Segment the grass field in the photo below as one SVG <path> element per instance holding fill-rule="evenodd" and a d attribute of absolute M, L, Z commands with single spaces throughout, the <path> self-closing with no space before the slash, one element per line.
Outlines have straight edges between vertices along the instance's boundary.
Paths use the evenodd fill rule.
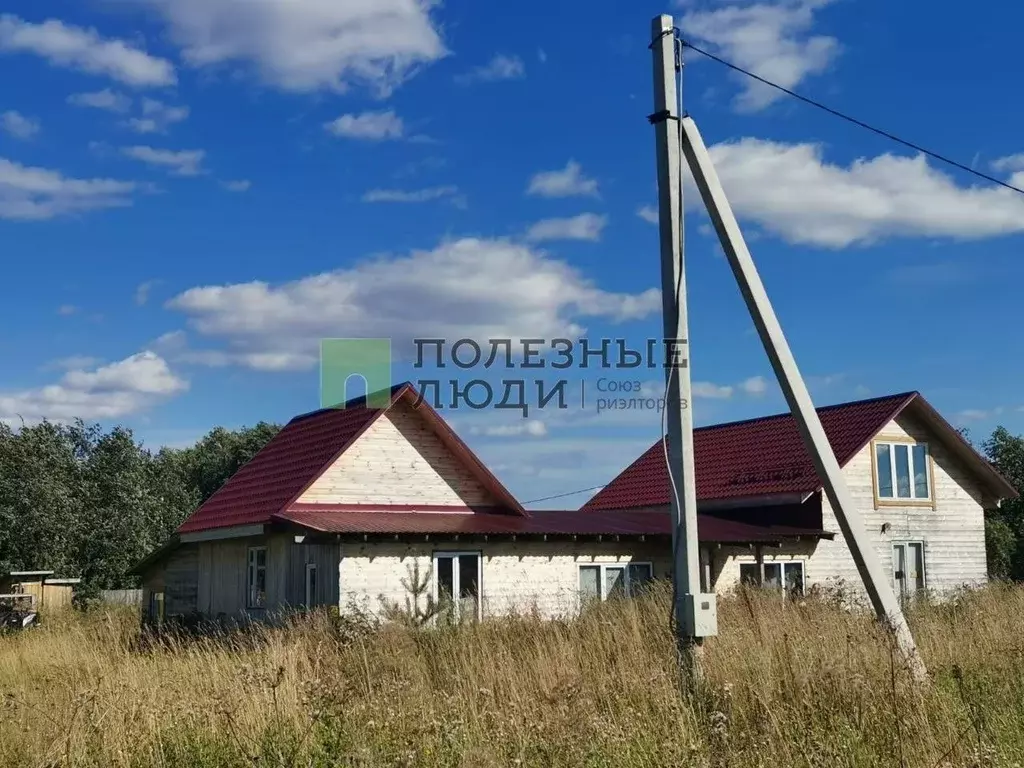
<path fill-rule="evenodd" d="M 1024 588 L 994 586 L 947 604 L 919 606 L 910 617 L 933 682 L 916 687 L 893 651 L 889 636 L 869 618 L 850 614 L 820 599 L 786 604 L 763 594 L 725 599 L 720 608 L 720 636 L 705 645 L 706 684 L 696 693 L 680 695 L 671 636 L 667 629 L 668 596 L 657 590 L 645 599 L 601 606 L 575 622 L 551 623 L 525 617 L 444 630 L 374 629 L 325 616 L 231 640 L 182 641 L 140 651 L 136 623 L 130 611 L 67 617 L 37 630 L 0 638 L 0 766 L 705 766 L 1024 766 Z"/>

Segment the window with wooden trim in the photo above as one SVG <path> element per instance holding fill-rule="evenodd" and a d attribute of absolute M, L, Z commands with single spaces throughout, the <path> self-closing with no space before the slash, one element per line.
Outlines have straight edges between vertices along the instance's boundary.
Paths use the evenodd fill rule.
<path fill-rule="evenodd" d="M 740 563 L 740 580 L 743 585 L 782 591 L 786 597 L 799 597 L 804 594 L 805 586 L 805 575 L 804 562 L 798 560 L 757 563 Z"/>
<path fill-rule="evenodd" d="M 247 583 L 247 599 L 249 608 L 263 608 L 266 604 L 267 570 L 267 547 L 249 547 L 248 552 Z"/>
<path fill-rule="evenodd" d="M 874 446 L 875 486 L 879 501 L 931 501 L 931 466 L 927 444 L 921 443 L 890 441 L 875 441 Z"/>
<path fill-rule="evenodd" d="M 579 566 L 579 587 L 581 602 L 604 601 L 617 596 L 638 596 L 644 587 L 653 580 L 653 568 L 650 562 L 631 562 L 629 563 L 588 564 Z"/>

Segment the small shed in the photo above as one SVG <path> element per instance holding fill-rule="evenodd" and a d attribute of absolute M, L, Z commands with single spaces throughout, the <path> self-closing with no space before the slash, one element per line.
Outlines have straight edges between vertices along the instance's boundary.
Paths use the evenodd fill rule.
<path fill-rule="evenodd" d="M 0 576 L 0 594 L 11 595 L 32 595 L 35 611 L 55 611 L 71 607 L 75 586 L 81 582 L 79 578 L 53 578 L 54 571 L 44 570 L 35 571 L 13 571 Z"/>

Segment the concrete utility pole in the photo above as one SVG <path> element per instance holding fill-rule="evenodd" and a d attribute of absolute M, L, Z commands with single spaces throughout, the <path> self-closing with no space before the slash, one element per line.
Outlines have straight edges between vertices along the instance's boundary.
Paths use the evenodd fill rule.
<path fill-rule="evenodd" d="M 677 78 L 683 64 L 676 45 L 672 16 L 662 15 L 652 21 L 652 43 L 654 71 L 654 111 L 650 119 L 656 129 L 664 337 L 666 344 L 666 434 L 673 526 L 673 573 L 674 613 L 678 645 L 684 674 L 691 683 L 700 679 L 701 638 L 714 633 L 715 604 L 714 595 L 701 594 L 693 438 L 691 379 L 689 363 L 688 326 L 683 248 L 682 195 Z"/>
<path fill-rule="evenodd" d="M 683 152 L 775 373 L 814 465 L 877 615 L 892 627 L 898 644 L 913 673 L 920 680 L 926 676 L 926 671 L 891 583 L 882 570 L 876 551 L 867 536 L 862 518 L 851 496 L 843 475 L 763 285 L 695 122 L 689 117 L 681 119 Z M 663 239 L 665 216 L 663 209 L 662 215 Z"/>

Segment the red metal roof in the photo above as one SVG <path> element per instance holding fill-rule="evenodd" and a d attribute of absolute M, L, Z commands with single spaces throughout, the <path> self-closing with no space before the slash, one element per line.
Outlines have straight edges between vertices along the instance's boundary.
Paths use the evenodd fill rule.
<path fill-rule="evenodd" d="M 801 438 L 793 415 L 786 413 L 761 418 L 694 429 L 694 451 L 698 500 L 707 501 L 814 492 L 822 486 Z M 920 396 L 916 391 L 890 396 L 818 408 L 817 414 L 840 465 L 844 465 L 872 439 L 882 427 Z M 660 440 L 581 508 L 589 511 L 659 506 L 670 504 L 670 488 L 662 444 Z"/>
<path fill-rule="evenodd" d="M 405 535 L 426 534 L 443 536 L 456 535 L 534 535 L 631 536 L 646 535 L 667 537 L 671 535 L 671 520 L 668 512 L 645 512 L 625 511 L 607 512 L 563 511 L 535 512 L 528 517 L 486 513 L 451 513 L 333 510 L 322 504 L 313 510 L 304 505 L 302 509 L 293 508 L 274 516 L 275 520 L 289 522 L 316 531 L 335 534 Z M 786 537 L 801 536 L 831 537 L 830 533 L 817 529 L 802 529 L 779 526 L 757 525 L 705 515 L 698 515 L 698 536 L 701 541 L 728 543 L 774 543 Z"/>
<path fill-rule="evenodd" d="M 189 517 L 178 529 L 178 533 L 188 533 L 223 527 L 269 523 L 272 515 L 285 509 L 386 410 L 367 407 L 365 398 L 357 398 L 347 402 L 344 408 L 328 408 L 294 418 L 260 451 Z M 472 453 L 428 403 L 423 401 L 416 407 L 443 441 L 493 494 L 507 513 L 526 514 L 522 507 Z M 410 402 L 418 400 L 412 385 L 405 383 L 391 388 L 392 404 L 403 398 Z"/>

